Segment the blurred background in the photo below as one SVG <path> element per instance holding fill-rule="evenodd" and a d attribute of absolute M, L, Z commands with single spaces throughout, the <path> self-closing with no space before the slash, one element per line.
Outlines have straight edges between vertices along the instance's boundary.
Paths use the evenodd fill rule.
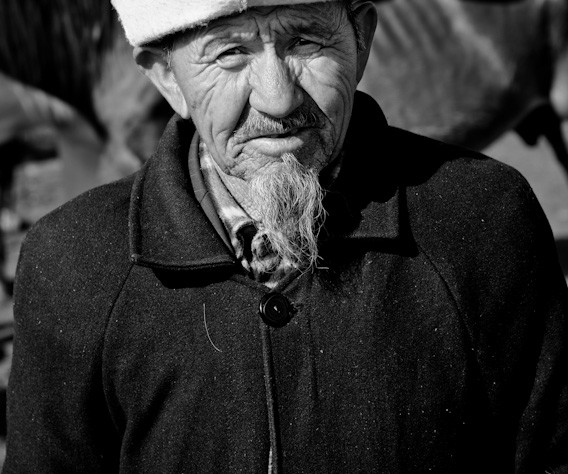
<path fill-rule="evenodd" d="M 0 467 L 4 454 L 6 388 L 9 375 L 13 335 L 12 292 L 19 250 L 27 229 L 43 215 L 87 189 L 120 178 L 136 171 L 150 156 L 172 110 L 136 68 L 109 2 L 97 0 L 0 0 Z M 568 276 L 568 153 L 566 147 L 568 108 L 568 0 L 385 0 L 376 2 L 379 13 L 379 23 L 370 54 L 369 65 L 359 88 L 375 97 L 383 107 L 390 124 L 481 151 L 518 169 L 532 186 L 551 223 L 564 273 Z"/>

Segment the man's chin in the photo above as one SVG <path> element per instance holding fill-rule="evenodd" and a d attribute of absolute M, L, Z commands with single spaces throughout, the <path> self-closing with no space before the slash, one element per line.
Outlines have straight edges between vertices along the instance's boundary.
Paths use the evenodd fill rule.
<path fill-rule="evenodd" d="M 227 174 L 231 176 L 245 181 L 250 183 L 254 178 L 275 169 L 283 163 L 282 156 L 270 156 L 258 154 L 251 155 L 242 153 L 238 158 L 238 163 L 236 164 L 227 171 Z"/>

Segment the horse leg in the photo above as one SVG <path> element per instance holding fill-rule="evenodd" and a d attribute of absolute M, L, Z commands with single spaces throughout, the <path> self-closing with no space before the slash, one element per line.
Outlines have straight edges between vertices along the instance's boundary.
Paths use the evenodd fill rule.
<path fill-rule="evenodd" d="M 536 145 L 540 137 L 544 137 L 551 147 L 558 161 L 568 176 L 568 146 L 562 132 L 562 121 L 550 103 L 546 103 L 531 111 L 515 128 L 515 130 L 527 145 L 532 146 Z"/>
<path fill-rule="evenodd" d="M 560 118 L 552 108 L 550 108 L 551 115 L 543 134 L 553 150 L 557 159 L 563 168 L 568 178 L 568 148 L 562 129 L 562 123 Z"/>

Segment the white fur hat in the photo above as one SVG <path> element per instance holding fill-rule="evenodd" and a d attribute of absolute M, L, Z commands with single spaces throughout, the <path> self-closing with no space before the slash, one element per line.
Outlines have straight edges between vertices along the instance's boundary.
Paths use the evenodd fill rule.
<path fill-rule="evenodd" d="M 118 13 L 127 38 L 133 46 L 139 46 L 158 39 L 170 34 L 204 24 L 214 19 L 240 12 L 252 7 L 286 5 L 322 2 L 335 0 L 110 0 Z"/>

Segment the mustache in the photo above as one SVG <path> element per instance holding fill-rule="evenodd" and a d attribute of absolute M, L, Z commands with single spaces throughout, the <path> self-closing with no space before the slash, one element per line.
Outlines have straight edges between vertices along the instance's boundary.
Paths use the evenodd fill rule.
<path fill-rule="evenodd" d="M 246 114 L 240 119 L 234 132 L 233 137 L 237 143 L 241 143 L 251 139 L 263 136 L 279 134 L 285 134 L 295 129 L 312 127 L 315 128 L 323 128 L 325 119 L 320 111 L 315 111 L 310 106 L 303 105 L 296 109 L 288 116 L 284 118 L 275 118 L 256 112 L 249 108 Z"/>

